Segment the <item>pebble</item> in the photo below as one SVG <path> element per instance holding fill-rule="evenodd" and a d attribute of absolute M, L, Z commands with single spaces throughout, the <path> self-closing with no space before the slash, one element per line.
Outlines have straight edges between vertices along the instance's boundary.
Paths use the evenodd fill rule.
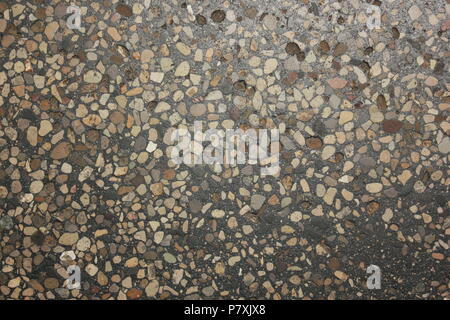
<path fill-rule="evenodd" d="M 339 121 L 339 125 L 342 125 L 349 122 L 353 120 L 353 112 L 349 111 L 342 111 L 340 114 Z"/>
<path fill-rule="evenodd" d="M 348 82 L 344 79 L 340 78 L 333 78 L 329 80 L 328 79 L 328 84 L 334 89 L 341 89 L 345 87 L 347 83 Z"/>
<path fill-rule="evenodd" d="M 255 210 L 259 210 L 262 206 L 264 202 L 266 199 L 266 197 L 262 195 L 256 194 L 251 196 L 251 207 Z"/>
<path fill-rule="evenodd" d="M 88 70 L 84 75 L 84 81 L 88 83 L 98 83 L 101 81 L 102 77 L 101 73 L 97 71 L 93 70 Z"/>
<path fill-rule="evenodd" d="M 214 10 L 211 15 L 211 19 L 216 23 L 220 23 L 224 21 L 226 16 L 224 11 L 222 10 Z"/>
<path fill-rule="evenodd" d="M 422 16 L 422 11 L 420 9 L 417 5 L 414 5 L 409 8 L 408 13 L 411 19 L 411 20 L 415 20 Z"/>
<path fill-rule="evenodd" d="M 64 233 L 59 239 L 59 243 L 62 245 L 68 246 L 72 246 L 74 244 L 78 241 L 78 233 Z"/>
<path fill-rule="evenodd" d="M 116 7 L 116 12 L 125 17 L 127 17 L 127 18 L 132 16 L 132 10 L 130 6 L 123 4 L 118 4 Z"/>
<path fill-rule="evenodd" d="M 336 148 L 334 146 L 328 145 L 322 149 L 322 152 L 321 156 L 322 160 L 326 160 L 330 158 L 335 154 L 336 150 Z"/>
<path fill-rule="evenodd" d="M 265 62 L 264 68 L 264 72 L 265 74 L 269 74 L 273 72 L 277 69 L 278 63 L 277 59 L 271 58 Z"/>
<path fill-rule="evenodd" d="M 371 193 L 378 193 L 382 191 L 383 185 L 380 183 L 370 183 L 366 185 L 366 190 Z"/>
<path fill-rule="evenodd" d="M 179 77 L 183 77 L 188 75 L 190 71 L 190 66 L 188 62 L 186 61 L 182 61 L 177 67 L 175 71 L 175 76 Z"/>
<path fill-rule="evenodd" d="M 50 154 L 50 156 L 52 159 L 59 160 L 63 159 L 69 156 L 69 155 L 72 150 L 73 149 L 71 144 L 68 142 L 63 141 L 56 145 Z"/>
<path fill-rule="evenodd" d="M 446 154 L 450 152 L 450 138 L 448 137 L 444 137 L 440 143 L 439 142 L 438 148 L 440 153 Z"/>
<path fill-rule="evenodd" d="M 388 133 L 395 133 L 399 131 L 403 126 L 403 124 L 401 121 L 395 120 L 387 120 L 383 121 L 383 130 Z"/>

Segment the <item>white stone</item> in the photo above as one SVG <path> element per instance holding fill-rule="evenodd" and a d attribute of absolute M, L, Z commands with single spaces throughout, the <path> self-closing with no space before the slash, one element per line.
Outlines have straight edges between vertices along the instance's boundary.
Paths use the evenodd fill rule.
<path fill-rule="evenodd" d="M 215 209 L 211 212 L 211 215 L 215 218 L 223 218 L 225 214 L 225 212 L 223 210 Z"/>
<path fill-rule="evenodd" d="M 38 75 L 34 75 L 33 77 L 36 88 L 40 89 L 44 88 L 45 84 L 45 77 L 43 76 Z"/>
<path fill-rule="evenodd" d="M 82 182 L 89 178 L 93 171 L 93 168 L 92 168 L 88 166 L 81 171 L 78 178 L 80 182 Z"/>
<path fill-rule="evenodd" d="M 32 126 L 30 126 L 27 131 L 27 139 L 31 146 L 36 146 L 37 144 L 37 139 L 38 131 L 36 127 Z"/>
<path fill-rule="evenodd" d="M 381 74 L 382 70 L 380 62 L 376 62 L 371 68 L 370 71 L 370 75 L 373 77 L 375 77 Z"/>
<path fill-rule="evenodd" d="M 340 114 L 339 121 L 339 125 L 342 125 L 352 120 L 353 120 L 353 113 L 350 111 L 342 111 Z"/>
<path fill-rule="evenodd" d="M 85 270 L 90 276 L 94 276 L 96 275 L 98 271 L 98 267 L 93 264 L 88 264 L 85 269 Z"/>
<path fill-rule="evenodd" d="M 157 244 L 161 243 L 161 240 L 162 242 L 164 236 L 164 232 L 162 231 L 157 231 L 159 232 L 155 232 L 154 237 L 154 242 Z"/>
<path fill-rule="evenodd" d="M 152 50 L 146 49 L 145 51 L 144 49 L 141 55 L 141 60 L 143 63 L 147 63 L 151 61 L 151 60 L 154 56 L 154 54 Z"/>
<path fill-rule="evenodd" d="M 417 5 L 413 5 L 408 11 L 408 13 L 411 19 L 414 20 L 418 19 L 422 14 L 422 12 L 418 6 Z"/>
<path fill-rule="evenodd" d="M 392 209 L 388 208 L 385 211 L 385 212 L 382 216 L 383 221 L 387 223 L 393 218 L 393 213 Z"/>
<path fill-rule="evenodd" d="M 78 241 L 76 246 L 77 250 L 81 251 L 85 251 L 89 249 L 91 245 L 91 240 L 89 238 L 85 237 L 84 237 L 79 240 Z"/>
<path fill-rule="evenodd" d="M 278 61 L 272 57 L 265 62 L 264 69 L 264 73 L 269 74 L 276 70 L 276 69 L 278 65 Z"/>
<path fill-rule="evenodd" d="M 61 171 L 64 173 L 70 174 L 72 171 L 72 165 L 71 165 L 68 163 L 63 163 L 63 165 L 61 167 Z"/>
<path fill-rule="evenodd" d="M 178 42 L 176 43 L 176 47 L 179 51 L 179 52 L 186 56 L 187 56 L 191 54 L 191 49 L 187 45 L 182 42 Z"/>
<path fill-rule="evenodd" d="M 214 100 L 218 100 L 223 98 L 223 95 L 221 91 L 217 90 L 210 92 L 205 98 L 205 100 L 209 101 Z"/>
<path fill-rule="evenodd" d="M 30 191 L 31 193 L 36 194 L 40 192 L 43 188 L 44 185 L 42 181 L 33 181 L 30 185 Z"/>
<path fill-rule="evenodd" d="M 60 260 L 64 262 L 65 261 L 74 261 L 76 258 L 76 256 L 73 250 L 68 250 L 70 251 L 65 251 L 61 253 L 60 258 Z"/>
<path fill-rule="evenodd" d="M 173 62 L 171 58 L 164 57 L 163 59 L 162 57 L 160 63 L 162 71 L 166 72 L 171 70 L 173 67 Z"/>
<path fill-rule="evenodd" d="M 155 112 L 158 113 L 166 111 L 170 109 L 170 105 L 166 102 L 162 101 L 160 102 L 159 102 L 155 109 Z"/>
<path fill-rule="evenodd" d="M 438 148 L 440 153 L 446 154 L 450 152 L 450 138 L 448 137 L 444 137 L 440 143 L 439 142 Z"/>
<path fill-rule="evenodd" d="M 151 80 L 158 83 L 161 83 L 164 77 L 164 73 L 160 72 L 151 72 L 150 77 Z"/>
<path fill-rule="evenodd" d="M 398 178 L 403 185 L 405 185 L 407 182 L 412 176 L 411 172 L 408 170 L 404 170 L 401 175 L 398 176 Z"/>
<path fill-rule="evenodd" d="M 51 132 L 53 128 L 51 122 L 48 120 L 43 120 L 42 122 L 41 120 L 40 127 L 38 133 L 40 136 L 44 136 Z"/>
<path fill-rule="evenodd" d="M 186 61 L 182 61 L 177 67 L 175 71 L 175 76 L 179 77 L 183 77 L 188 75 L 190 70 L 190 66 L 188 62 Z"/>
<path fill-rule="evenodd" d="M 257 194 L 253 195 L 252 194 L 251 201 L 251 207 L 255 210 L 257 210 L 261 208 L 264 203 L 264 202 L 266 198 L 265 196 Z"/>
<path fill-rule="evenodd" d="M 328 145 L 326 146 L 325 146 L 322 152 L 321 158 L 324 160 L 326 160 L 330 158 L 330 157 L 334 155 L 336 150 L 334 146 Z"/>
<path fill-rule="evenodd" d="M 146 149 L 147 152 L 151 153 L 156 150 L 157 146 L 157 144 L 151 141 L 150 141 L 147 146 Z"/>

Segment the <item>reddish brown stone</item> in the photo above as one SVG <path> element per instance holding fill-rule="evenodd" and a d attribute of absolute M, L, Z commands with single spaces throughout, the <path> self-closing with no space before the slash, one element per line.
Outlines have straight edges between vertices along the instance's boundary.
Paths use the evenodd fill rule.
<path fill-rule="evenodd" d="M 388 133 L 395 133 L 399 131 L 403 126 L 403 124 L 401 121 L 395 120 L 385 120 L 383 123 L 383 130 Z"/>
<path fill-rule="evenodd" d="M 141 297 L 142 293 L 142 291 L 138 289 L 134 288 L 133 288 L 129 290 L 128 289 L 127 296 L 128 298 L 133 300 L 138 299 Z"/>
<path fill-rule="evenodd" d="M 298 77 L 298 73 L 294 71 L 293 71 L 291 72 L 290 72 L 285 80 L 285 82 L 287 85 L 291 85 L 292 84 L 296 81 Z"/>
<path fill-rule="evenodd" d="M 441 31 L 446 31 L 450 29 L 450 19 L 449 19 L 445 21 L 441 24 Z"/>

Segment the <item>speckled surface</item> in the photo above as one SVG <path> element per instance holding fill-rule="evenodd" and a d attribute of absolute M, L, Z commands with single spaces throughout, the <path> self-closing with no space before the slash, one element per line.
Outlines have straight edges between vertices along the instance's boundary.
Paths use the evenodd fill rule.
<path fill-rule="evenodd" d="M 450 1 L 312 1 L 308 0 L 266 1 L 102 1 L 0 1 L 0 299 L 449 299 L 449 166 L 450 139 L 449 56 Z M 170 134 L 177 128 L 193 129 L 194 121 L 201 121 L 204 128 L 231 129 L 278 129 L 280 133 L 280 172 L 262 177 L 259 165 L 176 165 L 170 158 Z M 381 269 L 381 289 L 368 289 L 366 268 L 373 264 Z M 67 289 L 69 264 L 81 269 L 80 289 Z M 369 4 L 381 8 L 380 28 L 370 29 L 367 24 Z M 80 6 L 81 28 L 72 30 L 68 5 Z"/>

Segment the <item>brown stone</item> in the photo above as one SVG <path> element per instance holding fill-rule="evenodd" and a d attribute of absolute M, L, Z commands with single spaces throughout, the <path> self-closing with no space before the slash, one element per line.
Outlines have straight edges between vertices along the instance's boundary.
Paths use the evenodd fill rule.
<path fill-rule="evenodd" d="M 432 253 L 432 257 L 435 259 L 439 260 L 443 260 L 444 259 L 444 255 L 442 253 L 438 253 L 434 252 L 436 253 Z"/>
<path fill-rule="evenodd" d="M 211 15 L 211 19 L 216 23 L 220 23 L 224 21 L 225 17 L 225 12 L 222 10 L 214 10 Z"/>
<path fill-rule="evenodd" d="M 168 180 L 172 180 L 175 176 L 176 175 L 176 171 L 173 169 L 168 169 L 164 171 L 163 174 L 164 179 Z"/>
<path fill-rule="evenodd" d="M 293 184 L 293 180 L 291 176 L 286 176 L 282 179 L 282 183 L 284 187 L 286 190 L 290 190 L 291 189 Z"/>
<path fill-rule="evenodd" d="M 311 137 L 306 139 L 306 144 L 309 148 L 317 150 L 321 149 L 321 148 L 323 144 L 321 138 L 317 137 Z"/>
<path fill-rule="evenodd" d="M 258 12 L 257 8 L 252 6 L 253 7 L 249 7 L 244 10 L 244 15 L 249 18 L 252 19 L 253 19 L 257 16 Z"/>
<path fill-rule="evenodd" d="M 50 290 L 55 289 L 59 287 L 59 283 L 58 279 L 54 278 L 47 278 L 46 280 L 45 278 L 44 284 L 45 288 L 49 289 Z"/>
<path fill-rule="evenodd" d="M 387 106 L 386 100 L 383 94 L 379 94 L 377 98 L 377 105 L 379 109 L 384 110 L 388 107 Z"/>
<path fill-rule="evenodd" d="M 125 117 L 122 113 L 118 111 L 114 111 L 111 115 L 110 118 L 112 123 L 116 124 L 116 125 L 124 122 L 125 121 Z"/>
<path fill-rule="evenodd" d="M 62 142 L 55 146 L 50 155 L 51 158 L 56 160 L 60 160 L 65 158 L 69 156 L 70 153 L 73 149 L 72 145 L 68 142 Z"/>
<path fill-rule="evenodd" d="M 118 189 L 117 193 L 119 196 L 130 193 L 131 192 L 136 188 L 133 186 L 120 186 Z"/>
<path fill-rule="evenodd" d="M 320 50 L 324 53 L 328 53 L 330 49 L 330 47 L 328 43 L 329 42 L 323 41 L 321 41 L 319 47 L 320 45 Z"/>
<path fill-rule="evenodd" d="M 400 34 L 399 30 L 395 27 L 393 27 L 392 30 L 392 34 L 394 39 L 399 39 L 400 35 Z"/>
<path fill-rule="evenodd" d="M 340 267 L 340 262 L 338 258 L 334 257 L 332 257 L 329 261 L 328 267 L 333 271 L 335 271 L 339 269 Z"/>
<path fill-rule="evenodd" d="M 300 51 L 297 55 L 296 53 L 296 57 L 299 62 L 301 62 L 305 60 L 306 56 L 304 51 Z"/>
<path fill-rule="evenodd" d="M 132 16 L 132 11 L 131 7 L 128 6 L 123 4 L 118 4 L 116 8 L 116 12 L 125 17 L 127 17 L 127 18 Z"/>
<path fill-rule="evenodd" d="M 102 120 L 101 120 L 100 116 L 99 116 L 95 114 L 89 114 L 89 115 L 83 118 L 82 121 L 85 125 L 90 126 L 96 126 L 100 124 Z"/>
<path fill-rule="evenodd" d="M 42 292 L 45 290 L 43 286 L 36 280 L 35 279 L 31 279 L 28 283 L 33 289 L 37 291 Z"/>
<path fill-rule="evenodd" d="M 1 44 L 3 48 L 7 48 L 15 41 L 15 37 L 11 35 L 5 35 L 2 37 Z"/>
<path fill-rule="evenodd" d="M 294 42 L 289 42 L 286 46 L 285 48 L 286 52 L 290 55 L 295 55 L 300 53 L 301 51 L 298 45 Z"/>
<path fill-rule="evenodd" d="M 162 194 L 163 192 L 163 187 L 162 183 L 155 183 L 150 186 L 150 189 L 155 196 L 158 196 Z"/>
<path fill-rule="evenodd" d="M 239 108 L 235 107 L 230 110 L 230 118 L 234 120 L 235 121 L 239 120 L 240 116 L 241 116 L 241 112 L 240 112 Z"/>
<path fill-rule="evenodd" d="M 2 1 L 1 3 L 0 1 L 0 13 L 2 13 L 7 10 L 9 6 L 8 5 L 6 2 Z"/>
<path fill-rule="evenodd" d="M 114 55 L 110 57 L 110 61 L 115 64 L 117 65 L 121 65 L 124 61 L 122 57 L 117 55 Z"/>
<path fill-rule="evenodd" d="M 104 273 L 100 271 L 99 271 L 97 275 L 97 282 L 102 286 L 106 286 L 108 283 L 108 279 Z"/>
<path fill-rule="evenodd" d="M 207 21 L 205 17 L 203 15 L 197 14 L 196 16 L 196 20 L 197 24 L 202 25 L 200 26 L 206 25 Z"/>
<path fill-rule="evenodd" d="M 41 160 L 39 159 L 33 159 L 32 161 L 31 159 L 30 166 L 33 171 L 38 169 L 39 168 L 41 164 Z"/>
<path fill-rule="evenodd" d="M 367 206 L 367 212 L 372 215 L 372 214 L 376 213 L 379 209 L 380 208 L 380 204 L 379 203 L 375 201 L 371 201 Z"/>
<path fill-rule="evenodd" d="M 40 7 L 42 8 L 37 8 L 35 12 L 35 15 L 37 18 L 42 20 L 46 18 L 46 11 L 44 7 Z"/>
<path fill-rule="evenodd" d="M 268 200 L 269 205 L 275 205 L 279 204 L 279 197 L 278 199 L 277 194 L 276 196 L 275 194 L 271 196 Z"/>
<path fill-rule="evenodd" d="M 346 45 L 342 43 L 338 43 L 335 48 L 333 54 L 335 56 L 340 56 L 344 54 L 347 50 L 348 49 L 347 45 Z"/>

